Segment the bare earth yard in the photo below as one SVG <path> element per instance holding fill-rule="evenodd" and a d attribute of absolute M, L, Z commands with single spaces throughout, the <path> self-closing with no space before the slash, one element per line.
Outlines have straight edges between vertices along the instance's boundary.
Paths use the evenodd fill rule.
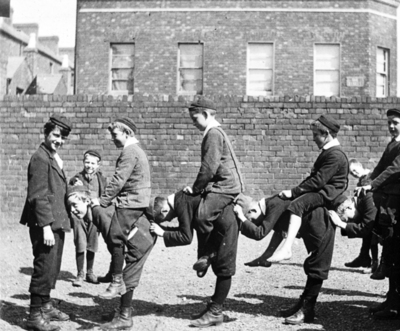
<path fill-rule="evenodd" d="M 358 256 L 361 240 L 348 240 L 337 233 L 333 263 L 329 279 L 324 283 L 317 307 L 317 318 L 315 323 L 296 326 L 283 325 L 283 319 L 278 316 L 278 307 L 293 302 L 301 294 L 306 278 L 302 268 L 302 264 L 307 255 L 302 240 L 297 240 L 293 260 L 266 268 L 246 268 L 243 263 L 257 257 L 267 246 L 269 237 L 260 242 L 253 241 L 241 236 L 240 240 L 236 274 L 233 279 L 233 285 L 225 306 L 225 312 L 228 322 L 218 327 L 209 328 L 218 331 L 231 330 L 281 330 L 384 331 L 400 330 L 400 320 L 390 321 L 375 321 L 368 316 L 368 307 L 382 301 L 387 290 L 388 281 L 373 281 L 360 270 L 345 268 L 343 264 Z M 141 283 L 135 292 L 133 301 L 134 313 L 132 330 L 148 330 L 167 331 L 194 330 L 189 327 L 189 315 L 202 309 L 204 303 L 213 292 L 215 278 L 211 271 L 202 279 L 197 278 L 191 266 L 195 261 L 196 244 L 177 248 L 165 248 L 163 241 L 159 240 L 150 257 L 145 268 Z M 16 224 L 13 229 L 2 229 L 0 234 L 1 246 L 0 260 L 1 276 L 1 308 L 0 331 L 24 330 L 24 322 L 28 315 L 29 297 L 28 289 L 32 267 L 32 255 L 28 232 L 28 228 Z M 116 300 L 102 300 L 97 295 L 106 289 L 106 284 L 95 285 L 86 283 L 80 288 L 73 287 L 71 282 L 76 274 L 74 245 L 71 232 L 66 237 L 62 269 L 56 290 L 52 292 L 52 297 L 60 300 L 59 308 L 73 317 L 71 321 L 59 323 L 63 330 L 99 330 L 98 326 L 102 323 L 100 315 L 109 311 L 116 305 Z M 96 257 L 95 270 L 98 275 L 106 274 L 110 258 L 100 237 L 100 249 Z"/>

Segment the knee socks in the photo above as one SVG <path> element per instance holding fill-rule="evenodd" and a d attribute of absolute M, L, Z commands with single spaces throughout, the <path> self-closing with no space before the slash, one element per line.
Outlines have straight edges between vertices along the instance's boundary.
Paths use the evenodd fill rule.
<path fill-rule="evenodd" d="M 121 296 L 120 303 L 121 308 L 127 308 L 131 307 L 131 304 L 133 296 L 134 289 L 128 289 L 126 293 Z"/>
<path fill-rule="evenodd" d="M 231 286 L 232 278 L 231 276 L 223 277 L 222 276 L 218 276 L 216 282 L 215 290 L 214 294 L 211 298 L 212 301 L 220 305 L 223 305 L 229 293 Z"/>
<path fill-rule="evenodd" d="M 87 269 L 88 273 L 93 271 L 94 260 L 95 258 L 95 253 L 91 251 L 87 251 L 86 254 Z"/>

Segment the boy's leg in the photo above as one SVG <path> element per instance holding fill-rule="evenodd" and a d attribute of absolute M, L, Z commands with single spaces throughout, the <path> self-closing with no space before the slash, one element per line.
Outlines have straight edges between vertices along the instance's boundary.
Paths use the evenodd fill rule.
<path fill-rule="evenodd" d="M 76 252 L 76 258 L 77 272 L 77 276 L 73 282 L 73 286 L 77 287 L 81 287 L 83 285 L 84 273 L 84 267 L 85 253 L 83 252 Z"/>
<path fill-rule="evenodd" d="M 95 252 L 93 252 L 89 250 L 87 250 L 86 254 L 87 268 L 86 281 L 90 283 L 97 284 L 99 283 L 97 278 L 93 271 L 94 262 L 95 258 Z"/>
<path fill-rule="evenodd" d="M 371 248 L 372 232 L 371 233 L 366 236 L 366 237 L 362 238 L 362 244 L 359 255 L 352 261 L 344 264 L 346 267 L 355 268 L 363 267 L 368 268 L 371 266 L 371 258 L 369 254 L 370 248 Z"/>
<path fill-rule="evenodd" d="M 302 215 L 318 207 L 323 206 L 325 202 L 323 196 L 318 193 L 306 193 L 291 202 L 288 208 L 291 214 L 290 217 L 289 226 L 288 230 L 287 237 L 281 248 L 280 248 L 267 260 L 270 262 L 277 262 L 285 260 L 290 259 L 292 255 L 292 246 L 299 231 L 302 223 Z"/>

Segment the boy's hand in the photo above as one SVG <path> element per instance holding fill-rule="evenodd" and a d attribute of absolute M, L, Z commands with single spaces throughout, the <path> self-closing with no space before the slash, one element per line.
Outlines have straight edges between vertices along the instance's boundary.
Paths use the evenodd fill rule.
<path fill-rule="evenodd" d="M 80 179 L 76 178 L 73 184 L 73 186 L 83 186 L 83 183 Z"/>
<path fill-rule="evenodd" d="M 356 187 L 354 191 L 355 196 L 359 196 L 361 193 L 362 192 L 366 193 L 366 192 L 371 190 L 372 188 L 372 186 L 370 185 L 365 185 L 367 186 Z"/>
<path fill-rule="evenodd" d="M 285 190 L 281 191 L 278 195 L 281 199 L 288 199 L 292 198 L 292 191 L 290 190 Z"/>
<path fill-rule="evenodd" d="M 50 225 L 48 225 L 43 227 L 43 232 L 44 244 L 48 246 L 53 246 L 55 243 L 54 233 L 53 232 Z"/>
<path fill-rule="evenodd" d="M 165 231 L 157 224 L 155 223 L 151 223 L 150 228 L 150 232 L 156 234 L 158 236 L 163 237 Z"/>
<path fill-rule="evenodd" d="M 331 210 L 327 211 L 329 212 L 330 218 L 334 225 L 339 226 L 341 228 L 346 228 L 346 223 L 342 221 L 335 211 Z"/>
<path fill-rule="evenodd" d="M 233 209 L 233 210 L 238 218 L 239 218 L 239 220 L 243 222 L 247 221 L 247 219 L 244 214 L 243 211 L 242 207 L 237 204 L 236 203 Z"/>
<path fill-rule="evenodd" d="M 99 199 L 97 198 L 93 198 L 91 201 L 90 205 L 92 208 L 96 206 L 100 206 Z"/>
<path fill-rule="evenodd" d="M 193 190 L 192 187 L 188 186 L 186 186 L 183 190 L 184 193 L 189 194 L 193 194 Z"/>

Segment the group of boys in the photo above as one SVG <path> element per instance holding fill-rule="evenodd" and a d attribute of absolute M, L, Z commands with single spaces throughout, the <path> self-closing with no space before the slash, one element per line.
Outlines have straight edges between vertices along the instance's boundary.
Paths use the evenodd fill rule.
<path fill-rule="evenodd" d="M 236 270 L 237 245 L 239 232 L 258 241 L 274 230 L 269 246 L 263 255 L 246 265 L 269 267 L 271 263 L 290 259 L 293 240 L 300 234 L 310 255 L 304 263 L 307 281 L 303 294 L 293 307 L 281 311 L 286 323 L 297 324 L 314 321 L 314 307 L 323 282 L 327 278 L 332 258 L 336 224 L 352 233 L 340 219 L 343 213 L 334 214 L 331 209 L 340 210 L 346 200 L 343 194 L 347 189 L 349 168 L 348 161 L 336 137 L 341 126 L 331 117 L 323 114 L 311 124 L 314 141 L 321 151 L 310 174 L 300 185 L 258 202 L 243 194 L 244 186 L 239 163 L 229 139 L 215 118 L 216 108 L 211 100 L 201 97 L 190 104 L 189 113 L 193 123 L 203 134 L 201 149 L 201 165 L 194 184 L 166 198 L 157 197 L 150 209 L 151 186 L 150 169 L 147 157 L 136 137 L 137 130 L 136 123 L 128 117 L 117 119 L 109 125 L 108 130 L 116 147 L 123 149 L 116 162 L 115 172 L 107 183 L 99 171 L 100 153 L 94 150 L 84 152 L 84 170 L 76 175 L 68 182 L 63 169 L 63 162 L 57 152 L 72 129 L 66 118 L 54 114 L 44 126 L 44 141 L 32 157 L 28 169 L 28 193 L 21 221 L 29 226 L 34 258 L 34 269 L 29 290 L 31 294 L 30 313 L 27 325 L 28 330 L 49 331 L 60 330 L 59 326 L 53 325 L 49 321 L 66 321 L 70 317 L 53 306 L 50 296 L 60 270 L 65 232 L 71 230 L 70 217 L 73 225 L 78 274 L 72 285 L 81 287 L 84 277 L 84 254 L 86 250 L 87 269 L 86 280 L 93 283 L 104 282 L 110 283 L 102 298 L 120 297 L 119 306 L 108 322 L 100 326 L 105 330 L 128 330 L 133 326 L 131 304 L 134 290 L 138 285 L 144 265 L 158 237 L 162 237 L 167 247 L 191 244 L 195 229 L 198 243 L 198 259 L 192 268 L 203 278 L 210 266 L 217 278 L 214 293 L 203 312 L 192 316 L 191 327 L 206 327 L 223 323 L 224 319 L 222 308 L 231 288 L 232 278 Z M 391 298 L 398 295 L 398 253 L 394 259 L 390 254 L 398 244 L 397 212 L 391 213 L 395 207 L 396 191 L 390 184 L 395 176 L 400 176 L 400 165 L 396 155 L 400 155 L 400 143 L 389 145 L 376 169 L 372 172 L 368 186 L 361 186 L 365 195 L 373 195 L 380 219 L 380 234 L 388 244 L 384 248 L 388 270 L 392 270 L 389 278 Z M 102 234 L 111 256 L 110 268 L 106 276 L 97 278 L 93 271 L 94 256 L 97 249 L 97 230 Z M 400 131 L 400 110 L 389 110 L 388 115 L 389 122 L 397 126 L 394 142 Z M 178 227 L 170 228 L 158 224 L 178 218 Z M 387 304 L 377 310 L 376 314 L 388 309 L 397 313 L 398 306 Z"/>

